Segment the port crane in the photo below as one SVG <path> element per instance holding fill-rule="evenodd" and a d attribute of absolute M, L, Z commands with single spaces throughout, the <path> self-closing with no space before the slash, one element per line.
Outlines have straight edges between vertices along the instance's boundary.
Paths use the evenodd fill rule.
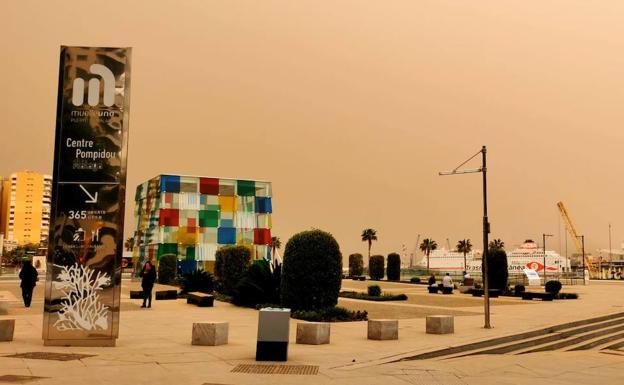
<path fill-rule="evenodd" d="M 568 232 L 571 236 L 575 247 L 579 253 L 583 253 L 583 247 L 579 238 L 580 238 L 572 221 L 562 201 L 558 201 L 557 206 L 564 222 Z M 589 271 L 590 277 L 594 277 L 596 274 L 596 269 L 593 263 L 590 259 L 586 253 L 584 261 L 585 265 Z"/>
<path fill-rule="evenodd" d="M 410 269 L 412 269 L 414 267 L 413 258 L 415 254 L 417 254 L 419 249 L 420 243 L 421 234 L 418 234 L 417 240 L 415 245 L 414 250 L 410 255 Z"/>

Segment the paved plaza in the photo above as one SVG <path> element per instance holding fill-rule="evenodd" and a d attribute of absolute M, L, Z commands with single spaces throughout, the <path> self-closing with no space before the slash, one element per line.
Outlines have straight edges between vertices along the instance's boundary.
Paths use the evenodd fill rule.
<path fill-rule="evenodd" d="M 624 351 L 603 351 L 596 349 L 571 352 L 560 350 L 539 353 L 486 355 L 410 361 L 398 361 L 424 352 L 524 332 L 562 323 L 609 314 L 624 312 L 624 285 L 616 282 L 592 282 L 587 286 L 564 287 L 564 291 L 579 293 L 580 299 L 549 302 L 529 302 L 507 297 L 492 299 L 492 330 L 483 330 L 482 299 L 456 293 L 450 296 L 427 294 L 425 286 L 393 283 L 380 283 L 384 291 L 408 294 L 408 301 L 375 303 L 341 298 L 339 305 L 356 310 L 368 310 L 371 318 L 399 318 L 399 341 L 367 341 L 365 322 L 335 323 L 331 325 L 331 343 L 327 345 L 298 345 L 294 343 L 297 320 L 291 320 L 291 330 L 288 365 L 302 365 L 291 370 L 309 374 L 254 374 L 255 356 L 256 333 L 258 312 L 217 301 L 213 308 L 199 308 L 188 304 L 183 300 L 155 301 L 152 309 L 140 309 L 141 300 L 129 300 L 129 291 L 138 288 L 138 283 L 123 280 L 120 335 L 115 348 L 44 347 L 41 339 L 43 291 L 41 283 L 36 289 L 32 309 L 22 308 L 18 282 L 3 279 L 0 283 L 0 296 L 10 301 L 9 315 L 0 315 L 0 319 L 14 318 L 16 322 L 14 341 L 0 343 L 0 382 L 23 381 L 34 384 L 82 384 L 87 377 L 91 384 L 315 384 L 621 384 L 624 377 Z M 229 344 L 215 347 L 190 345 L 192 323 L 203 321 L 229 321 Z M 433 314 L 455 314 L 455 335 L 425 335 L 425 316 Z M 6 356 L 35 352 L 84 354 L 65 361 Z M 365 290 L 369 283 L 344 280 L 343 290 Z"/>

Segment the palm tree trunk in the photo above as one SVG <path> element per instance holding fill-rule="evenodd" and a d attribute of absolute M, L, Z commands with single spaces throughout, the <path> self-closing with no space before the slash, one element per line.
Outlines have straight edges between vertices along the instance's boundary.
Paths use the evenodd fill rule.
<path fill-rule="evenodd" d="M 369 239 L 368 242 L 368 256 L 370 259 L 370 252 L 372 244 L 372 240 Z"/>
<path fill-rule="evenodd" d="M 467 271 L 466 260 L 466 253 L 464 250 L 464 271 Z"/>
<path fill-rule="evenodd" d="M 430 266 L 429 256 L 430 252 L 428 250 L 426 254 L 427 258 L 427 271 L 429 274 Z"/>

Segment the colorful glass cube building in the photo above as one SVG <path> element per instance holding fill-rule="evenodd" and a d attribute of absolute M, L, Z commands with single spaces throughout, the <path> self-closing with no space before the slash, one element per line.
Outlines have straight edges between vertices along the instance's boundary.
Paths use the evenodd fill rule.
<path fill-rule="evenodd" d="M 189 176 L 167 175 L 159 175 L 138 186 L 135 195 L 135 219 L 136 227 L 133 254 L 133 259 L 141 264 L 150 256 L 157 262 L 163 254 L 177 254 L 180 268 L 185 271 L 201 268 L 213 272 L 216 251 L 221 247 L 228 245 L 244 245 L 251 249 L 253 258 L 270 260 L 271 224 L 272 203 L 270 182 Z"/>

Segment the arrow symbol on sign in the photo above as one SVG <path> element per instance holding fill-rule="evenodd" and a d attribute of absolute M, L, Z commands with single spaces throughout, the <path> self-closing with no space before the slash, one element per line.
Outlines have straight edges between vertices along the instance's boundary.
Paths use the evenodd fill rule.
<path fill-rule="evenodd" d="M 97 201 L 98 195 L 98 191 L 97 193 L 96 191 L 94 195 L 92 195 L 81 185 L 79 185 L 80 187 L 85 193 L 89 198 L 89 200 L 85 200 L 85 203 L 96 203 Z"/>

